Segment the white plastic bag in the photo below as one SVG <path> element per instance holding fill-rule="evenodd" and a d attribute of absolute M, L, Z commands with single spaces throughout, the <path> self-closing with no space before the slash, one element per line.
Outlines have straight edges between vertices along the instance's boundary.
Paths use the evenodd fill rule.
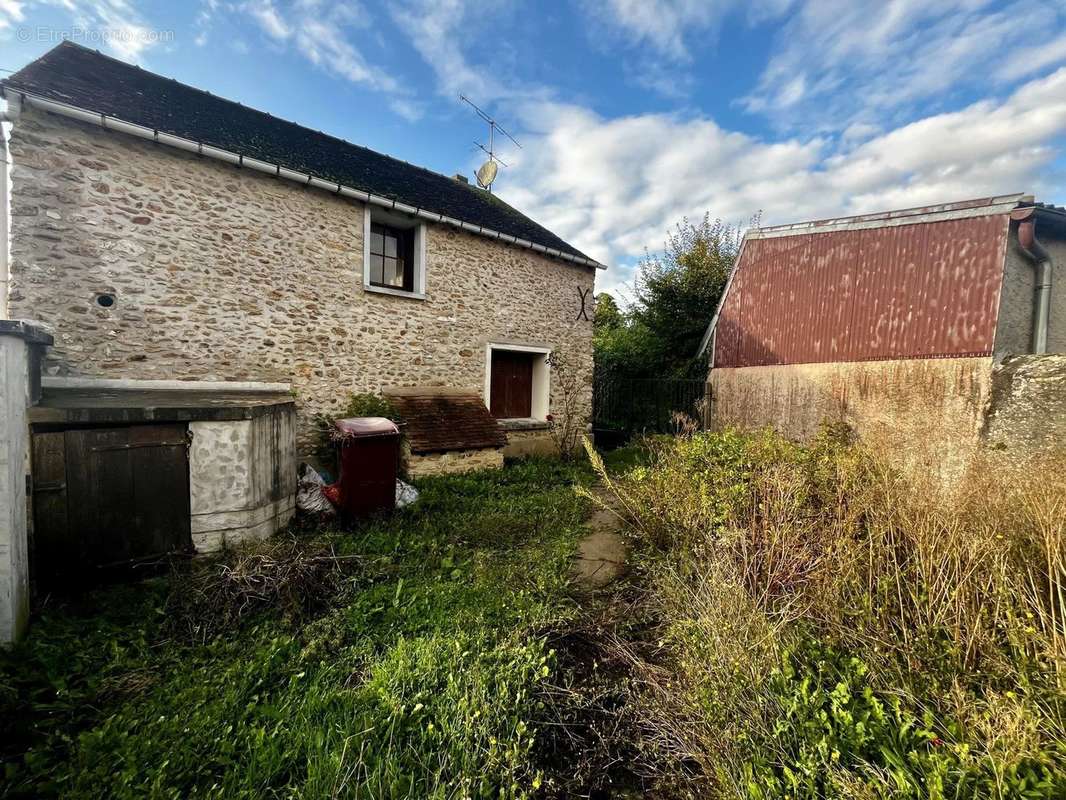
<path fill-rule="evenodd" d="M 419 496 L 417 489 L 401 480 L 397 479 L 396 486 L 396 508 L 402 508 L 407 506 L 416 502 Z"/>
<path fill-rule="evenodd" d="M 308 464 L 300 464 L 296 497 L 296 505 L 302 511 L 330 516 L 336 513 L 336 509 L 323 492 L 326 483 L 320 474 Z"/>

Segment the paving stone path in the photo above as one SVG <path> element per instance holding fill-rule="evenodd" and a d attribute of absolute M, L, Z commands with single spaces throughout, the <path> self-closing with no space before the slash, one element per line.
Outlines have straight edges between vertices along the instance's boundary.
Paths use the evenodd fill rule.
<path fill-rule="evenodd" d="M 587 526 L 591 532 L 579 542 L 578 549 L 571 567 L 571 582 L 579 591 L 592 592 L 605 587 L 623 574 L 626 567 L 627 547 L 619 532 L 622 522 L 613 511 L 598 506 Z M 602 502 L 612 507 L 613 498 L 604 487 L 595 487 L 592 493 Z"/>

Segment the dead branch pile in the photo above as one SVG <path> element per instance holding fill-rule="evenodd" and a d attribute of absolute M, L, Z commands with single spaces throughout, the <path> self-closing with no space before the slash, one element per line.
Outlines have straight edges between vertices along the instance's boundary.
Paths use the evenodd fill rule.
<path fill-rule="evenodd" d="M 321 609 L 341 591 L 357 564 L 355 557 L 338 557 L 329 543 L 302 540 L 289 536 L 280 536 L 272 539 L 226 552 L 215 561 L 179 566 L 171 576 L 171 589 L 167 604 L 170 621 L 176 630 L 196 640 L 206 640 L 241 623 L 251 616 L 262 612 L 277 611 L 290 623 L 305 619 Z"/>

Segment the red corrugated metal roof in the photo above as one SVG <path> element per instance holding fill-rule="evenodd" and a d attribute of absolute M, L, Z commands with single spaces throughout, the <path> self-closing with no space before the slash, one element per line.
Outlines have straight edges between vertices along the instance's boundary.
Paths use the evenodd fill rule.
<path fill-rule="evenodd" d="M 715 331 L 714 367 L 732 367 L 780 364 L 989 355 L 992 351 L 1009 220 L 1008 212 L 915 222 L 871 224 L 870 217 L 835 230 L 817 225 L 767 236 L 765 230 L 749 235 L 718 316 Z"/>

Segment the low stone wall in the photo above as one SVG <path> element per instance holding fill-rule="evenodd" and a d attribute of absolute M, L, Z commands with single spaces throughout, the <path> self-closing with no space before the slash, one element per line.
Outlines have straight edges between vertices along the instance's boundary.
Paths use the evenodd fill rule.
<path fill-rule="evenodd" d="M 246 541 L 267 538 L 290 521 L 294 513 L 297 468 L 295 444 L 295 411 L 292 405 L 276 406 L 270 413 L 244 420 L 191 422 L 189 426 L 193 438 L 189 453 L 191 529 L 192 541 L 197 552 L 211 552 Z"/>
<path fill-rule="evenodd" d="M 997 365 L 992 374 L 992 389 L 985 420 L 983 438 L 991 451 L 1004 455 L 1014 462 L 1057 451 L 1066 451 L 1066 354 L 1014 356 Z"/>
<path fill-rule="evenodd" d="M 933 470 L 948 478 L 961 474 L 977 449 L 991 387 L 992 358 L 985 358 L 923 359 L 827 364 L 809 364 L 715 369 L 711 371 L 711 426 L 772 427 L 793 440 L 810 440 L 825 420 L 846 423 L 873 447 L 896 454 L 904 464 Z"/>
<path fill-rule="evenodd" d="M 495 448 L 486 448 L 424 454 L 413 454 L 405 452 L 406 474 L 411 478 L 460 473 L 483 469 L 495 469 L 502 468 L 504 461 L 503 450 Z"/>

